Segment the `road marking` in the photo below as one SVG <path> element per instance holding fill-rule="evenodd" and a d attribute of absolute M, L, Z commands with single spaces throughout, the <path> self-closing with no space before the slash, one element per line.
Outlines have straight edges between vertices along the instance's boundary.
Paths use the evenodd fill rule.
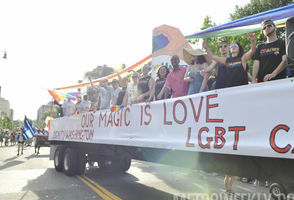
<path fill-rule="evenodd" d="M 111 198 L 106 195 L 102 192 L 100 191 L 92 185 L 90 184 L 92 183 L 90 183 L 81 177 L 79 176 L 77 176 L 78 178 L 86 184 L 92 189 L 101 197 L 105 200 L 113 200 Z"/>
<path fill-rule="evenodd" d="M 86 176 L 82 175 L 82 178 L 81 176 L 77 176 L 77 178 L 78 178 L 86 184 L 92 189 L 101 197 L 105 200 L 122 200 L 122 199 L 108 191 L 108 190 L 98 184 L 97 183 Z"/>
<path fill-rule="evenodd" d="M 97 183 L 86 176 L 82 175 L 82 177 L 86 179 L 97 187 L 103 192 L 114 200 L 122 200 L 122 199 L 110 192 L 106 189 L 98 184 Z"/>

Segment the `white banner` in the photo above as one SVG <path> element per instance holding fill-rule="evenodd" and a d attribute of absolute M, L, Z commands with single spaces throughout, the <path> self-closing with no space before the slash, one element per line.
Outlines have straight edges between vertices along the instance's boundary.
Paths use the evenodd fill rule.
<path fill-rule="evenodd" d="M 71 141 L 78 142 L 112 144 L 141 147 L 150 147 L 163 149 L 184 150 L 192 151 L 257 156 L 274 157 L 293 158 L 294 132 L 294 79 L 289 79 L 211 91 L 189 96 L 153 102 L 148 104 L 137 104 L 126 107 L 119 111 L 112 113 L 108 110 L 100 111 L 51 120 L 49 140 L 58 141 Z"/>

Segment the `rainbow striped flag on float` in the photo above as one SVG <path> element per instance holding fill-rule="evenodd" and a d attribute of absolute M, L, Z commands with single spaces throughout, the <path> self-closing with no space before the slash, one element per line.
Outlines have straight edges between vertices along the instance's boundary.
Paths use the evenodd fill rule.
<path fill-rule="evenodd" d="M 75 101 L 77 97 L 81 97 L 81 93 L 79 92 L 73 92 L 65 93 L 67 94 L 61 93 L 56 91 L 48 90 L 49 93 L 57 103 L 61 103 L 59 102 L 67 98 L 68 98 L 74 101 L 74 99 Z"/>
<path fill-rule="evenodd" d="M 111 107 L 111 112 L 116 112 L 122 109 L 124 106 L 119 105 L 115 105 Z"/>

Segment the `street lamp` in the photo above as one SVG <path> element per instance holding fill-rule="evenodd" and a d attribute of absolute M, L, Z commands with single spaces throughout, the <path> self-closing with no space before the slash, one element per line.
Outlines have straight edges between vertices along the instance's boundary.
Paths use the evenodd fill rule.
<path fill-rule="evenodd" d="M 5 50 L 1 50 L 2 53 L 3 51 L 3 55 L 2 59 L 7 59 L 7 51 Z"/>

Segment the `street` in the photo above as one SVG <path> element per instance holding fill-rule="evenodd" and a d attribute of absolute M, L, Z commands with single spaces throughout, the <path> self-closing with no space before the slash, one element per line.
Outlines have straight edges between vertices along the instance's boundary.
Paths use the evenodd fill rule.
<path fill-rule="evenodd" d="M 53 161 L 49 159 L 49 147 L 41 147 L 39 156 L 34 154 L 34 147 L 26 147 L 23 155 L 17 156 L 17 146 L 10 146 L 8 147 L 0 147 L 0 200 L 33 200 L 42 199 L 70 200 L 93 199 L 105 199 L 109 200 L 113 199 L 142 200 L 156 199 L 161 200 L 168 199 L 172 200 L 185 199 L 208 199 L 233 198 L 225 196 L 224 183 L 224 177 L 214 173 L 210 174 L 200 171 L 140 161 L 133 160 L 131 167 L 127 173 L 112 173 L 102 172 L 95 163 L 93 167 L 87 167 L 84 175 L 70 177 L 66 176 L 62 173 L 55 171 Z M 252 185 L 234 179 L 233 190 L 235 193 L 234 198 L 238 199 L 242 198 L 251 200 L 256 199 L 270 199 L 268 188 Z"/>

